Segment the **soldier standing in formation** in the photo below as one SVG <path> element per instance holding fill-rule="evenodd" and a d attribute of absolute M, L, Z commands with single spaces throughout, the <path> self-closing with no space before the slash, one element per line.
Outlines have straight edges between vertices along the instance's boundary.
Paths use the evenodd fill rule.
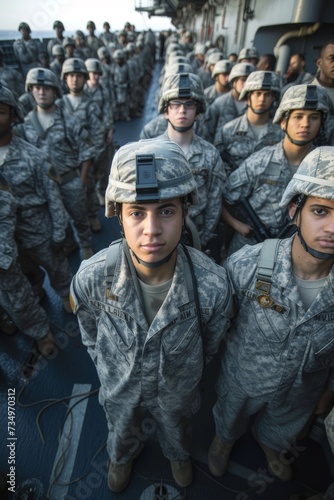
<path fill-rule="evenodd" d="M 199 385 L 205 360 L 209 360 L 216 352 L 232 315 L 229 286 L 223 269 L 201 252 L 181 245 L 182 230 L 189 207 L 195 200 L 197 187 L 186 158 L 181 148 L 175 143 L 163 140 L 146 140 L 122 146 L 114 157 L 106 197 L 106 216 L 118 216 L 124 237 L 116 252 L 115 265 L 111 267 L 107 248 L 83 264 L 73 280 L 71 292 L 74 310 L 78 317 L 82 338 L 97 368 L 101 384 L 99 399 L 105 410 L 109 431 L 107 445 L 110 461 L 108 485 L 113 492 L 123 491 L 129 483 L 134 458 L 140 453 L 147 438 L 145 432 L 138 437 L 138 428 L 142 432 L 145 412 L 154 423 L 163 453 L 170 461 L 173 476 L 178 486 L 187 487 L 192 481 L 192 467 L 187 446 L 191 417 L 200 407 Z M 189 279 L 196 279 L 197 298 L 189 291 Z"/>

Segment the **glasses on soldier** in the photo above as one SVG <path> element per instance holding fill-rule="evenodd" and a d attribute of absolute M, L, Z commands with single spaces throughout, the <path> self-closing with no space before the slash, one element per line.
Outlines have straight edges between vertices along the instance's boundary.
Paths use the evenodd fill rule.
<path fill-rule="evenodd" d="M 168 104 L 171 109 L 178 109 L 183 105 L 185 109 L 195 109 L 197 105 L 197 102 L 192 100 L 184 101 L 173 100 L 168 102 Z"/>

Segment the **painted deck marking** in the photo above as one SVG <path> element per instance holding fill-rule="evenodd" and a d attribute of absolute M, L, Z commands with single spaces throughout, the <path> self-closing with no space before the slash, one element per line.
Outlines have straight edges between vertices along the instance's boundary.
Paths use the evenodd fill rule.
<path fill-rule="evenodd" d="M 83 401 L 75 406 L 74 405 L 82 396 L 76 398 L 76 395 L 91 391 L 92 386 L 89 384 L 74 384 L 72 392 L 72 398 L 69 403 L 70 407 L 74 406 L 72 412 L 72 425 L 70 442 L 68 444 L 68 438 L 66 437 L 69 433 L 71 422 L 71 417 L 69 416 L 66 420 L 60 440 L 59 445 L 53 466 L 50 480 L 50 484 L 53 483 L 55 476 L 57 463 L 61 459 L 64 449 L 69 446 L 66 452 L 64 467 L 58 480 L 61 483 L 68 483 L 71 479 L 81 435 L 82 428 L 89 397 L 83 400 Z M 65 500 L 66 496 L 68 492 L 69 486 L 61 485 L 56 482 L 52 488 L 50 498 L 53 500 Z"/>

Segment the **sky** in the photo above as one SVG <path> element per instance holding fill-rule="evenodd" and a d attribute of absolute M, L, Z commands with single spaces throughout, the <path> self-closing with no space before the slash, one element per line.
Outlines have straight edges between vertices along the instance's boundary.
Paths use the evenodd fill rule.
<path fill-rule="evenodd" d="M 87 21 L 91 20 L 95 22 L 98 33 L 103 31 L 103 22 L 108 21 L 111 26 L 111 30 L 118 30 L 123 28 L 124 24 L 128 21 L 135 26 L 138 31 L 150 29 L 155 30 L 173 29 L 169 18 L 156 16 L 152 16 L 149 20 L 147 13 L 140 13 L 135 11 L 135 0 L 10 0 L 4 6 L 5 0 L 0 0 L 2 4 L 0 22 L 0 30 L 17 30 L 18 26 L 21 21 L 27 22 L 31 28 L 33 37 L 33 32 L 51 30 L 54 20 L 61 20 L 64 24 L 66 31 L 73 31 L 80 29 L 85 32 Z M 147 0 L 142 0 L 143 5 L 147 4 Z"/>

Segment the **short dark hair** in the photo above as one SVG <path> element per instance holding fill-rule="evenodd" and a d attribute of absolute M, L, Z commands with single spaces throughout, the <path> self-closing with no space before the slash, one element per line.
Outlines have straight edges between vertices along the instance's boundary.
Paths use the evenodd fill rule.
<path fill-rule="evenodd" d="M 327 41 L 323 46 L 320 53 L 320 57 L 322 57 L 326 48 L 330 45 L 334 45 L 334 39 L 330 39 L 332 40 Z"/>

